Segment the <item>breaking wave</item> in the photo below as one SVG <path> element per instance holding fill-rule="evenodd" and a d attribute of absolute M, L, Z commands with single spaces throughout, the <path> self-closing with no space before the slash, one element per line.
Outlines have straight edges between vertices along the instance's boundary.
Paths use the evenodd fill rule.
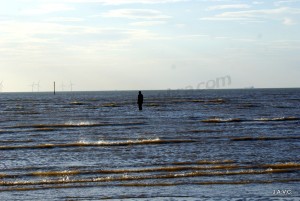
<path fill-rule="evenodd" d="M 272 118 L 264 118 L 254 119 L 254 121 L 293 121 L 300 120 L 300 118 L 296 117 L 292 117 L 294 116 L 290 117 L 286 117 Z"/>
<path fill-rule="evenodd" d="M 242 120 L 238 118 L 231 118 L 225 119 L 217 118 L 214 118 L 210 119 L 202 120 L 202 122 L 207 123 L 220 123 L 235 122 L 241 122 Z"/>
<path fill-rule="evenodd" d="M 164 140 L 157 138 L 153 139 L 145 139 L 137 140 L 117 141 L 101 141 L 93 142 L 81 141 L 72 143 L 60 144 L 41 144 L 33 145 L 13 146 L 0 146 L 0 150 L 4 150 L 23 149 L 38 149 L 57 148 L 78 147 L 83 147 L 112 146 L 119 146 L 140 145 L 146 145 L 157 144 L 178 143 L 186 143 L 197 142 L 194 140 Z"/>
<path fill-rule="evenodd" d="M 143 125 L 146 123 L 144 122 L 133 122 L 115 123 L 105 122 L 99 123 L 86 121 L 78 122 L 68 121 L 70 122 L 68 122 L 61 124 L 43 124 L 25 125 L 20 125 L 12 127 L 10 128 L 33 128 L 38 129 L 57 128 L 64 128 L 81 127 L 93 127 L 112 126 L 126 126 L 139 125 Z"/>
<path fill-rule="evenodd" d="M 264 141 L 279 140 L 283 140 L 296 139 L 300 139 L 300 137 L 298 136 L 283 136 L 285 137 L 280 136 L 277 136 L 273 137 L 243 137 L 231 138 L 231 141 Z"/>
<path fill-rule="evenodd" d="M 111 176 L 93 177 L 81 179 L 70 179 L 69 176 L 78 174 L 81 172 L 75 171 L 49 172 L 40 172 L 32 173 L 33 176 L 64 176 L 61 178 L 55 179 L 27 181 L 0 181 L 0 185 L 5 186 L 13 186 L 36 185 L 59 184 L 83 183 L 96 182 L 102 182 L 125 181 L 133 181 L 160 179 L 184 178 L 187 177 L 219 176 L 242 175 L 247 175 L 285 173 L 297 172 L 300 168 L 290 168 L 292 167 L 275 169 L 271 168 L 260 169 L 258 170 L 253 169 L 235 170 L 231 171 L 229 167 L 225 167 L 220 171 L 197 171 L 177 172 L 173 173 L 157 174 L 149 174 L 131 175 L 128 174 L 133 172 L 138 173 L 146 171 L 141 171 L 120 170 L 108 171 L 105 173 L 126 173 L 119 176 Z M 154 172 L 161 171 L 161 167 L 157 169 L 152 169 L 151 172 L 154 171 Z M 95 171 L 93 173 L 102 173 L 106 171 L 101 170 L 99 172 Z M 176 170 L 171 170 L 167 170 L 167 172 L 172 172 Z M 212 170 L 212 168 L 208 168 L 208 170 Z M 183 171 L 180 168 L 179 171 Z"/>
<path fill-rule="evenodd" d="M 300 120 L 300 118 L 292 116 L 290 117 L 283 117 L 269 118 L 265 118 L 249 119 L 231 118 L 215 118 L 205 119 L 200 122 L 209 123 L 222 123 L 239 122 L 261 122 L 278 121 L 295 121 Z"/>
<path fill-rule="evenodd" d="M 300 163 L 292 162 L 269 164 L 254 164 L 252 165 L 239 163 L 229 160 L 200 160 L 202 161 L 180 162 L 176 162 L 172 165 L 152 167 L 115 169 L 82 169 L 51 171 L 44 171 L 42 170 L 30 172 L 11 174 L 0 174 L 0 191 L 27 191 L 43 189 L 60 188 L 73 188 L 82 187 L 80 188 L 99 186 L 134 186 L 138 187 L 157 186 L 197 185 L 239 185 L 257 183 L 278 183 L 299 182 L 300 178 L 289 178 L 285 179 L 272 177 L 253 180 L 251 175 L 274 174 L 286 174 L 300 172 Z M 191 178 L 204 177 L 212 177 L 209 181 L 196 180 L 184 181 L 179 178 Z M 245 175 L 237 180 L 232 175 Z"/>

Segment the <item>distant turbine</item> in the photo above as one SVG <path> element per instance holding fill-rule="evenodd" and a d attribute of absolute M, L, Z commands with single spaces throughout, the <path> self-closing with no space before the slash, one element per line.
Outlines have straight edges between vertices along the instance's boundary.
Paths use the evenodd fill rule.
<path fill-rule="evenodd" d="M 63 81 L 61 85 L 62 91 L 64 91 L 64 88 L 65 86 Z"/>
<path fill-rule="evenodd" d="M 37 84 L 34 85 L 37 87 L 38 93 L 40 90 L 40 82 L 39 80 Z"/>
<path fill-rule="evenodd" d="M 28 86 L 31 86 L 32 90 L 33 93 L 35 84 L 34 82 L 30 85 Z"/>
<path fill-rule="evenodd" d="M 70 80 L 70 87 L 71 93 L 73 91 L 73 87 L 74 85 Z"/>
<path fill-rule="evenodd" d="M 0 84 L 0 92 L 4 91 L 3 90 L 3 81 L 1 81 Z"/>

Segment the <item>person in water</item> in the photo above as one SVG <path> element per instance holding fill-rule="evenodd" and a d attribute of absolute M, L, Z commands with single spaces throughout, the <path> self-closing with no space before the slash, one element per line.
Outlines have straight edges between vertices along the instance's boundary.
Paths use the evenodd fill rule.
<path fill-rule="evenodd" d="M 142 110 L 143 98 L 143 93 L 142 95 L 141 91 L 139 91 L 137 103 L 139 107 L 139 110 Z"/>

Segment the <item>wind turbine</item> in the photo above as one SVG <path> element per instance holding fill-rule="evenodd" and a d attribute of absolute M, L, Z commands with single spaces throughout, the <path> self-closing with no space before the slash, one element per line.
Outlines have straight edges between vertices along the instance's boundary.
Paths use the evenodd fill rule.
<path fill-rule="evenodd" d="M 65 86 L 63 81 L 61 85 L 62 91 L 64 91 L 64 88 Z"/>
<path fill-rule="evenodd" d="M 34 82 L 30 85 L 28 86 L 31 86 L 32 90 L 33 93 L 35 84 Z"/>
<path fill-rule="evenodd" d="M 40 82 L 39 80 L 37 84 L 34 85 L 37 86 L 38 93 L 40 90 Z"/>
<path fill-rule="evenodd" d="M 70 80 L 70 87 L 71 93 L 73 91 L 73 87 L 74 85 Z"/>
<path fill-rule="evenodd" d="M 0 84 L 0 92 L 4 91 L 3 90 L 3 81 L 1 81 Z"/>

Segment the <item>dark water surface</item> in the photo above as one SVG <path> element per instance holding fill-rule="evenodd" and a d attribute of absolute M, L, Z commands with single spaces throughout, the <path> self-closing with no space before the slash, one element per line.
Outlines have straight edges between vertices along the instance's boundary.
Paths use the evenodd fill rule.
<path fill-rule="evenodd" d="M 144 200 L 245 200 L 250 197 L 254 200 L 300 200 L 300 89 L 252 89 L 250 90 L 144 91 L 145 102 L 143 111 L 138 111 L 136 102 L 137 92 L 85 92 L 59 93 L 55 96 L 49 93 L 0 93 L 0 200 L 99 200 L 103 199 Z"/>

